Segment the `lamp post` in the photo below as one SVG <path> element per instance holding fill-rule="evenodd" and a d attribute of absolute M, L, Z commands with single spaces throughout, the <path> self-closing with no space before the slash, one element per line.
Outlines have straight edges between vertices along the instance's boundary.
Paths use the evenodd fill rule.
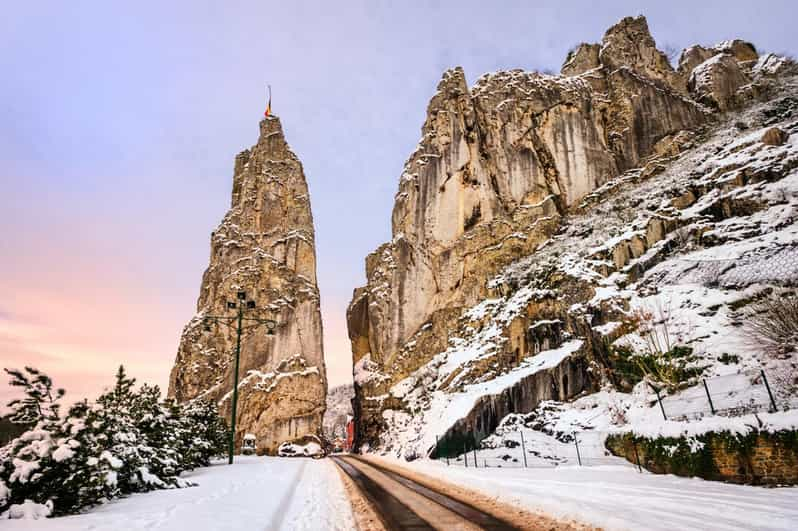
<path fill-rule="evenodd" d="M 229 464 L 233 464 L 236 425 L 240 356 L 241 339 L 242 331 L 253 329 L 265 324 L 267 331 L 267 335 L 273 335 L 276 324 L 275 320 L 244 316 L 245 310 L 256 310 L 256 301 L 247 298 L 246 291 L 238 291 L 234 301 L 227 301 L 227 310 L 236 310 L 236 316 L 205 316 L 203 319 L 204 331 L 210 331 L 210 323 L 216 323 L 231 327 L 235 326 L 236 332 L 236 340 L 234 370 L 234 379 L 230 435 L 229 442 Z M 254 323 L 245 327 L 244 323 Z"/>

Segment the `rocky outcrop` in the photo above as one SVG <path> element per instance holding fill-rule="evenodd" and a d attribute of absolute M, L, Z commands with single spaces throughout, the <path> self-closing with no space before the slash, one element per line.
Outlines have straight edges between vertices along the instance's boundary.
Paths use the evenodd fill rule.
<path fill-rule="evenodd" d="M 573 76 L 582 74 L 601 66 L 599 55 L 601 48 L 599 44 L 582 43 L 573 50 L 569 52 L 561 69 L 561 74 L 567 76 Z"/>
<path fill-rule="evenodd" d="M 678 73 L 685 79 L 689 79 L 695 67 L 715 56 L 721 54 L 731 55 L 737 62 L 741 63 L 747 68 L 754 62 L 758 60 L 759 56 L 753 44 L 739 39 L 724 41 L 714 46 L 709 48 L 699 45 L 694 45 L 687 48 L 681 52 L 678 62 Z"/>
<path fill-rule="evenodd" d="M 727 111 L 736 107 L 741 103 L 737 96 L 738 90 L 743 86 L 750 83 L 751 79 L 743 72 L 737 60 L 731 54 L 721 53 L 710 58 L 694 68 L 688 82 L 689 90 L 696 100 L 721 111 Z"/>
<path fill-rule="evenodd" d="M 656 47 L 655 42 L 650 33 L 645 16 L 624 18 L 605 33 L 599 55 L 600 63 L 611 71 L 620 68 L 630 68 L 648 79 L 660 81 L 671 88 L 685 93 L 685 79 L 673 70 L 666 55 Z"/>
<path fill-rule="evenodd" d="M 771 146 L 780 146 L 786 143 L 790 135 L 778 127 L 772 127 L 767 129 L 762 136 L 761 140 L 763 144 Z"/>
<path fill-rule="evenodd" d="M 235 327 L 203 320 L 207 316 L 232 316 L 235 311 L 227 308 L 228 301 L 236 301 L 236 292 L 243 291 L 255 302 L 256 308 L 244 311 L 245 329 L 241 339 L 240 376 L 236 441 L 239 446 L 244 433 L 256 434 L 259 451 L 273 454 L 281 443 L 300 439 L 306 435 L 320 435 L 325 406 L 326 380 L 322 344 L 322 329 L 316 273 L 314 230 L 307 185 L 301 163 L 286 143 L 278 117 L 268 117 L 260 122 L 260 134 L 257 144 L 236 156 L 231 208 L 211 238 L 211 261 L 203 276 L 196 314 L 185 327 L 170 378 L 169 394 L 181 403 L 201 396 L 219 403 L 220 413 L 230 418 L 236 334 Z M 255 327 L 249 318 L 272 319 L 278 324 L 271 334 L 265 326 Z"/>
<path fill-rule="evenodd" d="M 692 132 L 712 120 L 712 108 L 697 102 L 687 87 L 691 74 L 719 54 L 736 63 L 713 77 L 710 83 L 725 107 L 741 101 L 735 93 L 753 74 L 744 43 L 711 50 L 696 47 L 677 72 L 657 48 L 643 17 L 624 19 L 608 30 L 600 44 L 581 44 L 568 55 L 559 77 L 515 70 L 484 75 L 470 88 L 461 69 L 447 70 L 429 104 L 419 146 L 404 165 L 392 215 L 392 240 L 366 257 L 367 285 L 355 290 L 347 315 L 355 369 L 355 409 L 358 443 L 378 447 L 387 444 L 380 435 L 398 424 L 410 425 L 420 416 L 416 408 L 443 415 L 437 393 L 452 397 L 492 378 L 509 382 L 490 396 L 510 396 L 520 388 L 526 396 L 566 399 L 595 385 L 583 369 L 591 358 L 602 357 L 602 343 L 593 341 L 589 327 L 568 315 L 566 301 L 589 300 L 594 290 L 575 283 L 554 296 L 560 306 L 556 312 L 533 301 L 548 295 L 521 297 L 513 314 L 492 323 L 463 321 L 463 315 L 494 297 L 514 296 L 507 286 L 490 285 L 489 280 L 508 265 L 543 248 L 562 228 L 562 222 L 609 181 L 629 170 L 644 179 L 662 170 L 662 161 L 676 155 L 696 137 Z M 581 377 L 563 393 L 531 389 L 548 378 L 530 372 L 537 354 L 559 349 L 561 337 L 579 337 L 589 347 L 575 350 L 545 369 L 550 372 L 578 366 Z M 457 408 L 461 425 L 477 418 L 490 430 L 493 417 L 484 408 L 496 408 L 495 399 L 485 399 Z M 644 234 L 613 261 L 618 263 L 643 254 L 658 238 Z M 466 356 L 463 337 L 490 333 L 495 349 L 483 352 L 475 342 L 473 357 Z M 560 339 L 541 343 L 528 328 L 548 329 L 548 320 L 560 320 L 562 327 L 547 335 Z M 672 228 L 658 220 L 646 230 L 663 232 Z M 608 317 L 600 314 L 584 317 L 596 324 Z M 442 436 L 450 426 L 436 426 Z M 707 85 L 691 84 L 693 92 Z"/>

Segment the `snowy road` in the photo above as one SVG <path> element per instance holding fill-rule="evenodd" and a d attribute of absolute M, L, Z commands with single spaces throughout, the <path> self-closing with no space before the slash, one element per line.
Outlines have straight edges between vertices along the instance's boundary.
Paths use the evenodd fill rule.
<path fill-rule="evenodd" d="M 392 530 L 414 529 L 421 530 L 443 529 L 450 530 L 506 530 L 515 528 L 495 517 L 445 495 L 427 488 L 409 479 L 389 470 L 353 457 L 336 457 L 332 459 L 350 476 L 361 491 L 369 500 L 387 527 Z"/>
<path fill-rule="evenodd" d="M 192 472 L 183 476 L 199 484 L 197 487 L 139 494 L 98 507 L 83 515 L 41 520 L 11 520 L 0 523 L 2 529 L 31 531 L 46 530 L 91 530 L 95 531 L 142 530 L 198 531 L 211 530 L 354 530 L 354 523 L 349 502 L 334 464 L 329 459 L 317 460 L 297 458 L 237 457 L 235 465 L 219 464 Z"/>
<path fill-rule="evenodd" d="M 609 530 L 731 530 L 754 529 L 761 531 L 798 530 L 798 487 L 770 488 L 736 485 L 665 475 L 639 473 L 631 466 L 562 467 L 515 469 L 447 467 L 444 463 L 426 460 L 409 463 L 391 460 L 390 463 L 478 491 L 502 501 L 532 510 L 543 511 L 555 517 L 573 519 Z"/>

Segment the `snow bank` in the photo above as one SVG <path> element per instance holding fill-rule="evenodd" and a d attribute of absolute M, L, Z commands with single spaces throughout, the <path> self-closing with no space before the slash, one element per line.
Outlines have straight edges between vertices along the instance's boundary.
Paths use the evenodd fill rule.
<path fill-rule="evenodd" d="M 46 518 L 52 513 L 53 505 L 50 500 L 45 504 L 39 504 L 30 500 L 26 500 L 21 504 L 12 504 L 9 509 L 0 516 L 0 520 L 5 519 L 37 520 Z"/>
<path fill-rule="evenodd" d="M 427 460 L 420 460 L 402 465 L 482 493 L 506 503 L 517 504 L 533 511 L 542 511 L 559 518 L 573 519 L 610 530 L 646 529 L 651 531 L 692 530 L 723 530 L 756 529 L 760 531 L 793 530 L 798 519 L 798 488 L 775 489 L 727 484 L 641 472 L 630 466 L 606 466 L 592 467 L 562 466 L 555 468 L 513 469 L 448 467 L 443 463 Z"/>
<path fill-rule="evenodd" d="M 355 525 L 343 485 L 333 463 L 329 460 L 289 459 L 250 456 L 237 458 L 234 465 L 218 462 L 212 466 L 195 470 L 183 475 L 199 485 L 193 488 L 155 491 L 112 501 L 84 514 L 64 517 L 21 521 L 4 521 L 0 526 L 3 530 L 36 531 L 46 530 L 73 531 L 91 529 L 95 531 L 142 530 L 195 531 L 201 529 L 273 529 L 310 531 L 320 529 L 342 531 L 354 529 Z"/>

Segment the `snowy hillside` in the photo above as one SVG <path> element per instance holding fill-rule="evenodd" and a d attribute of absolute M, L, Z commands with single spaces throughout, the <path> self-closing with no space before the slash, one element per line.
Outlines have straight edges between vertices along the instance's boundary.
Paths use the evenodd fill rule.
<path fill-rule="evenodd" d="M 790 427 L 798 425 L 794 412 L 767 414 L 772 405 L 760 371 L 764 370 L 779 410 L 798 407 L 795 352 L 766 347 L 751 326 L 773 300 L 794 296 L 798 275 L 798 108 L 796 78 L 787 78 L 767 102 L 759 103 L 695 133 L 680 133 L 663 152 L 594 191 L 564 220 L 559 231 L 527 256 L 508 267 L 488 284 L 494 296 L 463 313 L 457 333 L 450 335 L 450 347 L 390 389 L 389 396 L 404 399 L 409 411 L 387 410 L 382 414 L 389 428 L 381 437 L 383 451 L 406 457 L 427 455 L 452 428 L 485 403 L 528 377 L 554 367 L 573 356 L 588 357 L 595 390 L 568 404 L 545 402 L 540 407 L 557 411 L 542 423 L 562 433 L 587 430 L 630 431 L 642 434 L 700 433 L 721 427 L 743 432 L 755 426 Z M 538 353 L 506 371 L 492 359 L 510 339 L 514 324 L 522 315 L 545 314 L 537 309 L 566 307 L 565 311 L 533 323 L 521 334 L 540 329 Z M 625 372 L 653 349 L 678 354 L 669 360 L 673 385 L 661 386 L 667 421 L 647 378 Z M 610 345 L 604 351 L 620 357 L 602 360 L 596 344 Z M 361 367 L 360 377 L 378 378 Z M 711 406 L 705 398 L 708 391 L 715 399 Z M 585 330 L 581 336 L 565 330 Z"/>
<path fill-rule="evenodd" d="M 345 437 L 345 429 L 347 418 L 352 416 L 352 406 L 351 401 L 354 394 L 353 384 L 345 384 L 331 388 L 328 392 L 326 407 L 327 407 L 323 421 L 323 428 L 325 436 L 330 438 L 335 437 Z"/>

